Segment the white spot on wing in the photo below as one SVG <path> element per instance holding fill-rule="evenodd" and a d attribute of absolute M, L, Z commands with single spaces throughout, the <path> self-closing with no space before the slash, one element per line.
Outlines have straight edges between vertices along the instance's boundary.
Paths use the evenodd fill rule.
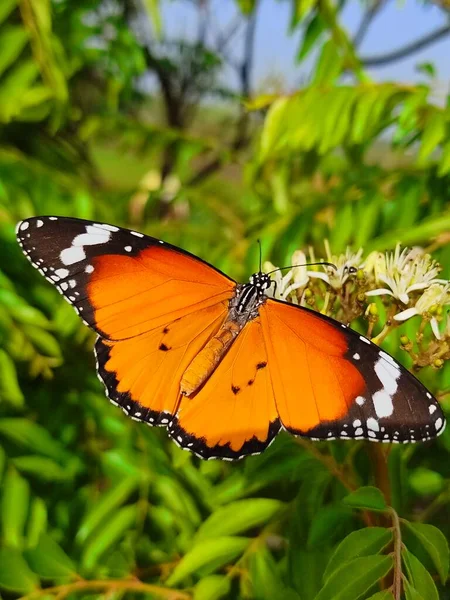
<path fill-rule="evenodd" d="M 370 341 L 366 338 L 365 337 L 360 335 L 359 337 L 361 341 L 365 342 L 365 343 L 370 345 Z"/>
<path fill-rule="evenodd" d="M 132 251 L 132 247 L 128 245 L 129 246 L 125 246 L 124 249 L 125 251 L 130 252 Z"/>
<path fill-rule="evenodd" d="M 85 259 L 86 255 L 82 246 L 80 247 L 72 246 L 63 250 L 60 254 L 60 260 L 64 265 L 68 266 L 81 261 Z"/>
<path fill-rule="evenodd" d="M 68 269 L 60 268 L 55 271 L 55 274 L 61 278 L 64 278 L 68 276 L 69 275 L 69 271 Z"/>
<path fill-rule="evenodd" d="M 116 226 L 111 225 L 107 224 L 101 224 L 95 223 L 94 226 L 97 227 L 107 230 L 112 231 L 110 232 L 115 232 L 119 231 L 119 228 Z"/>
<path fill-rule="evenodd" d="M 50 219 L 48 220 L 55 221 L 57 220 L 57 217 L 52 216 L 48 218 Z"/>
<path fill-rule="evenodd" d="M 29 226 L 29 222 L 27 221 L 25 221 L 21 223 L 19 227 L 20 230 L 23 231 L 27 230 Z"/>
<path fill-rule="evenodd" d="M 357 353 L 356 352 L 353 356 L 353 357 L 355 360 L 359 360 L 360 359 L 360 355 Z"/>
<path fill-rule="evenodd" d="M 431 416 L 437 409 L 436 405 L 430 405 L 429 408 L 429 412 Z"/>
<path fill-rule="evenodd" d="M 38 219 L 36 223 L 37 228 L 38 228 L 42 227 L 44 223 L 43 222 L 42 220 Z"/>
<path fill-rule="evenodd" d="M 141 238 L 145 236 L 141 233 L 133 231 L 130 231 L 131 234 L 137 237 L 140 237 Z"/>
<path fill-rule="evenodd" d="M 353 426 L 356 427 L 362 426 L 361 425 L 361 421 L 358 419 L 357 419 L 353 422 Z"/>
<path fill-rule="evenodd" d="M 383 389 L 374 393 L 372 398 L 376 414 L 377 414 L 378 418 L 388 417 L 392 415 L 393 411 L 393 404 L 391 395 Z"/>
<path fill-rule="evenodd" d="M 92 273 L 94 270 L 94 266 L 89 264 L 89 265 L 86 266 L 85 271 L 87 273 Z"/>
<path fill-rule="evenodd" d="M 361 406 L 364 405 L 365 401 L 365 398 L 361 396 L 358 396 L 355 400 L 357 404 Z"/>
<path fill-rule="evenodd" d="M 435 425 L 435 427 L 438 432 L 441 428 L 443 424 L 443 422 L 441 418 L 440 417 L 436 420 Z"/>
<path fill-rule="evenodd" d="M 363 435 L 363 429 L 361 428 L 359 428 L 355 430 L 355 435 L 358 436 Z"/>
<path fill-rule="evenodd" d="M 374 431 L 378 431 L 380 430 L 378 421 L 372 417 L 371 417 L 369 418 L 368 418 L 366 423 L 368 428 Z"/>

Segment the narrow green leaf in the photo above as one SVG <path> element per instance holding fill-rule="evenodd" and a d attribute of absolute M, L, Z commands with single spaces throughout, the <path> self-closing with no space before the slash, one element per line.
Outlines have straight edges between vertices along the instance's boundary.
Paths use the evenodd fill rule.
<path fill-rule="evenodd" d="M 315 71 L 313 81 L 314 85 L 332 84 L 340 75 L 344 66 L 344 62 L 339 49 L 331 38 L 323 46 Z"/>
<path fill-rule="evenodd" d="M 47 509 L 44 501 L 40 498 L 34 497 L 31 502 L 26 534 L 27 545 L 26 543 L 27 548 L 32 548 L 36 546 L 42 534 L 46 531 L 47 525 Z"/>
<path fill-rule="evenodd" d="M 268 598 L 273 599 L 294 600 L 299 598 L 295 591 L 286 587 L 281 576 L 279 567 L 266 547 L 262 547 L 257 551 L 252 553 L 249 560 L 250 568 L 250 576 L 252 588 L 252 597 L 256 600 L 262 600 Z"/>
<path fill-rule="evenodd" d="M 347 496 L 343 500 L 344 503 L 354 508 L 367 509 L 377 511 L 385 511 L 388 507 L 381 491 L 377 488 L 370 486 L 362 487 Z"/>
<path fill-rule="evenodd" d="M 15 62 L 21 53 L 28 41 L 28 34 L 24 27 L 18 25 L 14 26 L 5 26 L 0 32 L 0 76 L 11 65 Z"/>
<path fill-rule="evenodd" d="M 43 534 L 40 538 L 37 547 L 26 551 L 25 556 L 32 570 L 42 578 L 52 580 L 64 578 L 65 579 L 70 579 L 76 576 L 76 570 L 72 561 L 58 544 L 47 534 Z"/>
<path fill-rule="evenodd" d="M 284 97 L 276 100 L 271 106 L 265 120 L 260 142 L 260 161 L 266 160 L 279 138 L 279 132 L 285 118 L 286 112 L 290 104 L 289 99 Z"/>
<path fill-rule="evenodd" d="M 122 508 L 116 511 L 91 540 L 84 547 L 81 561 L 85 569 L 90 570 L 95 566 L 105 552 L 110 549 L 132 528 L 136 521 L 136 505 L 130 505 Z"/>
<path fill-rule="evenodd" d="M 184 555 L 170 576 L 167 580 L 167 585 L 172 586 L 176 585 L 201 568 L 213 567 L 214 570 L 231 563 L 241 555 L 245 550 L 250 542 L 249 538 L 235 537 L 221 537 L 214 539 L 206 540 L 196 545 Z"/>
<path fill-rule="evenodd" d="M 93 503 L 93 508 L 89 511 L 81 524 L 76 535 L 76 540 L 78 544 L 84 544 L 87 539 L 99 525 L 122 505 L 138 487 L 139 483 L 139 477 L 134 475 L 123 478 L 118 484 L 102 494 L 98 502 Z"/>
<path fill-rule="evenodd" d="M 23 546 L 24 529 L 29 506 L 29 486 L 26 480 L 20 476 L 14 468 L 10 468 L 5 476 L 2 488 L 1 517 L 3 537 L 4 543 L 8 546 L 19 548 Z"/>
<path fill-rule="evenodd" d="M 450 141 L 448 141 L 443 147 L 442 155 L 441 156 L 439 162 L 438 175 L 442 177 L 443 176 L 450 172 Z"/>
<path fill-rule="evenodd" d="M 35 476 L 37 478 L 43 481 L 63 481 L 71 478 L 71 473 L 66 470 L 52 459 L 45 457 L 34 455 L 23 456 L 12 459 L 13 463 L 20 472 Z"/>
<path fill-rule="evenodd" d="M 391 530 L 380 527 L 371 527 L 354 531 L 344 538 L 336 548 L 327 566 L 324 576 L 324 582 L 337 570 L 345 563 L 356 558 L 377 554 L 383 550 L 392 540 L 392 534 Z"/>
<path fill-rule="evenodd" d="M 334 572 L 326 581 L 324 586 L 314 600 L 357 600 L 370 590 L 373 586 L 389 573 L 393 565 L 393 559 L 389 556 L 367 556 L 354 559 L 345 564 Z"/>
<path fill-rule="evenodd" d="M 24 324 L 22 328 L 25 334 L 35 347 L 40 352 L 46 356 L 57 358 L 61 358 L 61 349 L 59 344 L 55 337 L 40 327 L 29 324 Z"/>
<path fill-rule="evenodd" d="M 17 4 L 17 0 L 2 0 L 0 3 L 0 24 L 2 24 L 13 10 L 16 8 Z"/>
<path fill-rule="evenodd" d="M 425 567 L 422 564 L 412 553 L 405 549 L 402 552 L 402 558 L 406 568 L 407 575 L 409 582 L 424 599 L 429 600 L 439 600 L 439 595 L 432 577 Z"/>
<path fill-rule="evenodd" d="M 448 543 L 443 533 L 437 528 L 431 525 L 419 523 L 412 523 L 402 519 L 402 524 L 416 537 L 430 557 L 438 573 L 443 584 L 444 584 L 447 578 L 449 569 L 449 548 Z"/>
<path fill-rule="evenodd" d="M 297 55 L 297 60 L 300 64 L 309 54 L 325 29 L 325 24 L 321 15 L 318 11 L 310 20 L 303 35 L 302 42 Z"/>
<path fill-rule="evenodd" d="M 423 166 L 426 160 L 429 156 L 436 148 L 441 141 L 445 139 L 446 131 L 445 114 L 436 108 L 428 118 L 423 134 L 421 146 L 418 154 L 417 161 L 418 164 Z"/>
<path fill-rule="evenodd" d="M 50 457 L 58 461 L 64 460 L 68 455 L 61 443 L 51 437 L 47 430 L 36 423 L 27 419 L 17 418 L 4 418 L 0 420 L 0 435 L 5 437 L 23 447 Z"/>
<path fill-rule="evenodd" d="M 262 498 L 254 498 L 250 499 L 240 500 L 219 508 L 206 519 L 199 528 L 194 539 L 194 544 L 207 539 L 238 534 L 246 531 L 252 528 L 267 524 L 274 516 L 283 507 L 283 503 L 277 500 Z"/>
<path fill-rule="evenodd" d="M 8 354 L 4 350 L 0 348 L 0 398 L 15 408 L 23 408 L 24 404 L 24 397 L 19 385 L 17 374 L 14 362 Z"/>
<path fill-rule="evenodd" d="M 37 588 L 38 584 L 37 578 L 30 570 L 27 564 L 19 551 L 13 548 L 0 548 L 0 588 L 8 591 L 25 594 L 30 593 Z"/>
<path fill-rule="evenodd" d="M 156 37 L 158 39 L 160 38 L 162 29 L 162 20 L 160 8 L 159 4 L 159 0 L 144 0 L 143 4 L 147 11 L 150 17 L 155 31 Z"/>
<path fill-rule="evenodd" d="M 193 600 L 219 600 L 229 593 L 231 586 L 231 579 L 225 575 L 211 575 L 201 579 L 194 588 Z"/>

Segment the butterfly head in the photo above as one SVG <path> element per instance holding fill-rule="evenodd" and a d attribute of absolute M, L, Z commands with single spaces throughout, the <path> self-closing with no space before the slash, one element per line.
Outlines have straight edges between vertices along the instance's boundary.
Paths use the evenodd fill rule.
<path fill-rule="evenodd" d="M 249 283 L 257 289 L 261 294 L 271 286 L 272 281 L 269 275 L 261 272 L 257 272 L 250 277 Z"/>

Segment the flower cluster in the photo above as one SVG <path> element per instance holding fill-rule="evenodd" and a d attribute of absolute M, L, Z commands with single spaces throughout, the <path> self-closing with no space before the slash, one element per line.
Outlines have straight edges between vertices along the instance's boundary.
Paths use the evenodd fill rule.
<path fill-rule="evenodd" d="M 348 248 L 344 254 L 333 255 L 327 241 L 325 245 L 325 257 L 317 265 L 313 250 L 308 250 L 308 257 L 300 250 L 294 252 L 289 270 L 276 270 L 275 266 L 268 262 L 263 265 L 266 272 L 274 271 L 271 276 L 275 282 L 271 289 L 275 298 L 316 309 L 345 323 L 349 323 L 358 318 L 365 318 L 368 322 L 367 336 L 372 337 L 375 328 L 381 329 L 373 339 L 380 343 L 386 336 L 403 322 L 413 317 L 420 316 L 422 320 L 418 325 L 416 341 L 420 348 L 419 353 L 414 355 L 410 341 L 402 335 L 402 346 L 412 354 L 415 364 L 422 365 L 436 362 L 435 366 L 441 366 L 442 359 L 450 358 L 450 312 L 447 319 L 445 331 L 441 331 L 440 324 L 445 318 L 446 307 L 450 305 L 450 282 L 439 277 L 440 265 L 421 248 L 402 248 L 399 243 L 393 252 L 372 252 L 364 259 L 362 248 L 355 252 Z M 430 341 L 428 355 L 424 349 L 423 339 L 434 335 L 436 342 Z M 384 323 L 379 323 L 381 306 L 386 317 Z M 425 330 L 430 325 L 429 336 Z"/>

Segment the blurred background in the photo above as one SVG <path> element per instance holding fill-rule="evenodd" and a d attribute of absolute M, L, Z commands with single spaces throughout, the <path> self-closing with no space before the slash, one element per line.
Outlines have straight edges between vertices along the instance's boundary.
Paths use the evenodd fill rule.
<path fill-rule="evenodd" d="M 66 215 L 128 226 L 181 246 L 243 281 L 258 268 L 257 237 L 262 240 L 263 259 L 278 265 L 290 264 L 293 251 L 312 247 L 316 257 L 325 257 L 324 239 L 328 239 L 334 256 L 351 249 L 391 251 L 397 243 L 425 248 L 442 265 L 442 277 L 450 277 L 450 139 L 449 135 L 450 3 L 445 0 L 318 0 L 0 0 L 0 592 L 4 598 L 135 597 L 206 600 L 240 598 L 306 600 L 374 598 L 390 600 L 388 569 L 357 563 L 368 576 L 362 586 L 340 597 L 331 578 L 344 557 L 330 559 L 339 543 L 366 525 L 379 524 L 380 539 L 349 557 L 360 561 L 390 544 L 385 524 L 342 504 L 342 498 L 360 485 L 377 484 L 376 462 L 363 443 L 302 444 L 283 434 L 264 455 L 235 464 L 201 461 L 168 441 L 165 432 L 132 422 L 108 402 L 94 372 L 93 336 L 59 295 L 25 260 L 15 240 L 15 222 L 33 215 Z M 414 593 L 405 588 L 407 600 L 450 598 L 447 584 L 450 486 L 450 436 L 447 431 L 434 445 L 395 448 L 389 455 L 390 504 L 410 522 L 434 524 L 426 534 L 436 546 L 418 548 L 402 567 L 416 578 Z M 448 363 L 423 374 L 429 389 L 445 398 L 450 387 Z M 385 346 L 403 361 L 396 335 Z M 338 580 L 347 583 L 357 567 L 351 563 Z"/>

